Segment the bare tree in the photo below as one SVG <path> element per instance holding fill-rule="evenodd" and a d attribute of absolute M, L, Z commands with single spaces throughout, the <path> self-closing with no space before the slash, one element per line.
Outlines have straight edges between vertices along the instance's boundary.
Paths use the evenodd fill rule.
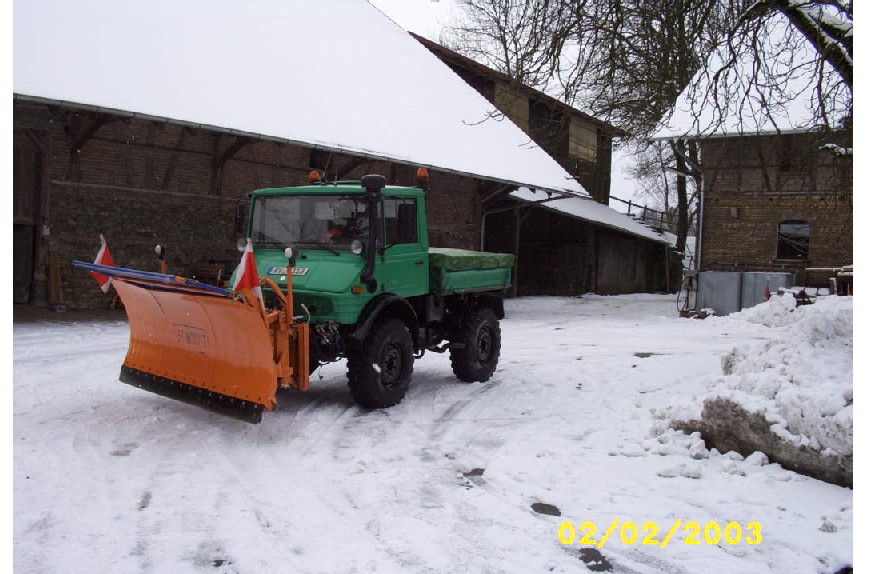
<path fill-rule="evenodd" d="M 462 4 L 463 17 L 442 40 L 456 50 L 501 71 L 526 84 L 546 91 L 559 99 L 613 123 L 633 135 L 643 136 L 653 129 L 743 12 L 735 4 L 713 0 L 467 0 Z"/>
<path fill-rule="evenodd" d="M 668 117 L 682 93 L 696 125 L 692 130 L 702 135 L 735 119 L 738 125 L 747 125 L 753 117 L 761 118 L 756 128 L 778 128 L 789 105 L 808 93 L 809 125 L 836 125 L 841 118 L 851 118 L 852 54 L 852 1 L 842 0 L 464 0 L 462 20 L 442 40 L 452 48 L 624 129 L 632 139 L 643 140 Z M 683 248 L 701 184 L 697 146 L 690 140 L 676 140 L 648 161 L 659 166 L 671 153 L 671 170 L 675 175 L 678 248 Z M 657 146 L 644 146 L 653 153 Z"/>
<path fill-rule="evenodd" d="M 852 3 L 840 0 L 758 0 L 746 4 L 735 24 L 684 92 L 684 106 L 692 118 L 691 132 L 703 134 L 733 125 L 740 131 L 780 130 L 792 120 L 797 127 L 838 126 L 848 122 L 852 114 Z"/>

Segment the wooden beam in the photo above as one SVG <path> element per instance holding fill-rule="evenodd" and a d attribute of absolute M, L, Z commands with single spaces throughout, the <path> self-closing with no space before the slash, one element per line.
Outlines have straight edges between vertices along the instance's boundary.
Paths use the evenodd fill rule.
<path fill-rule="evenodd" d="M 36 135 L 34 130 L 24 130 L 25 134 L 40 154 L 45 155 L 46 153 L 46 149 L 44 144 Z"/>
<path fill-rule="evenodd" d="M 70 150 L 70 160 L 67 175 L 68 179 L 76 181 L 81 181 L 80 156 L 81 150 L 100 128 L 118 119 L 105 114 L 95 114 L 95 116 L 87 127 L 82 128 L 80 121 L 74 120 L 71 124 L 71 131 L 73 131 L 73 139 Z M 77 113 L 75 117 L 81 117 Z"/>
<path fill-rule="evenodd" d="M 494 183 L 481 184 L 479 192 L 482 196 L 486 192 L 486 196 L 481 198 L 481 204 L 485 211 L 488 210 L 488 206 L 503 198 L 508 195 L 516 189 L 516 187 L 510 185 Z"/>
<path fill-rule="evenodd" d="M 174 175 L 179 161 L 180 150 L 184 147 L 189 129 L 185 127 L 181 127 L 176 146 L 177 151 L 172 154 L 168 162 L 160 187 L 161 190 L 166 190 L 170 187 L 170 182 Z"/>
<path fill-rule="evenodd" d="M 337 168 L 337 179 L 342 179 L 344 178 L 355 169 L 367 163 L 373 163 L 371 159 L 359 157 L 353 157 Z M 395 180 L 392 177 L 390 181 Z"/>
<path fill-rule="evenodd" d="M 213 168 L 211 178 L 211 184 L 210 188 L 213 195 L 221 195 L 221 190 L 225 164 L 244 147 L 254 141 L 250 138 L 241 136 L 234 136 L 234 140 L 225 150 L 220 153 L 219 149 L 222 141 L 222 134 L 217 134 L 215 139 Z"/>
<path fill-rule="evenodd" d="M 244 147 L 252 142 L 252 139 L 240 136 L 236 136 L 234 140 L 214 161 L 214 165 L 222 166 L 235 155 Z"/>
<path fill-rule="evenodd" d="M 100 128 L 116 120 L 118 118 L 113 118 L 105 114 L 97 114 L 89 126 L 84 130 L 77 134 L 73 142 L 72 147 L 74 151 L 80 150 L 96 133 Z"/>
<path fill-rule="evenodd" d="M 44 227 L 49 225 L 49 196 L 50 182 L 52 137 L 48 134 L 44 134 L 46 141 L 40 141 L 35 134 L 28 131 L 27 135 L 34 145 L 37 152 L 36 159 L 38 166 L 37 182 L 33 190 L 32 212 L 33 228 L 32 259 L 32 274 L 28 299 L 29 304 L 36 304 L 39 293 L 37 282 L 44 282 L 46 278 L 47 252 L 47 244 L 44 232 Z"/>

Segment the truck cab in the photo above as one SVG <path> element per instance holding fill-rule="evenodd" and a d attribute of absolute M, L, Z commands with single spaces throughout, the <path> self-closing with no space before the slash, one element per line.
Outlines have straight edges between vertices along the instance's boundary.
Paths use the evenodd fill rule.
<path fill-rule="evenodd" d="M 356 180 L 300 187 L 264 189 L 252 192 L 249 236 L 252 241 L 260 275 L 274 279 L 283 287 L 287 283 L 287 263 L 283 248 L 293 245 L 298 251 L 293 277 L 296 300 L 302 307 L 295 311 L 305 311 L 314 322 L 333 321 L 348 325 L 356 323 L 368 302 L 377 294 L 390 293 L 402 298 L 421 297 L 429 291 L 428 241 L 424 191 L 418 188 L 383 187 L 375 198 Z"/>

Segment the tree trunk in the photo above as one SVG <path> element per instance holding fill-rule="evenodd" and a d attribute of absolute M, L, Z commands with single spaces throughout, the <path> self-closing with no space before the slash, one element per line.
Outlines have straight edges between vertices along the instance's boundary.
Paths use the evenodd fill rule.
<path fill-rule="evenodd" d="M 678 140 L 673 147 L 673 151 L 676 163 L 677 176 L 676 177 L 677 202 L 677 224 L 676 231 L 677 235 L 676 248 L 680 253 L 684 254 L 686 249 L 686 243 L 689 230 L 689 214 L 687 186 L 687 177 L 685 174 L 690 171 L 682 152 L 684 144 L 684 140 Z"/>

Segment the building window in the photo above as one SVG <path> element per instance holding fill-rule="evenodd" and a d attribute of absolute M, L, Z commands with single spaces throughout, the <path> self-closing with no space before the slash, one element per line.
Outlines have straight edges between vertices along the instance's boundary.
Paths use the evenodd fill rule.
<path fill-rule="evenodd" d="M 810 224 L 804 221 L 796 220 L 788 220 L 780 223 L 778 230 L 777 259 L 808 259 L 809 253 L 809 242 L 811 230 Z"/>

